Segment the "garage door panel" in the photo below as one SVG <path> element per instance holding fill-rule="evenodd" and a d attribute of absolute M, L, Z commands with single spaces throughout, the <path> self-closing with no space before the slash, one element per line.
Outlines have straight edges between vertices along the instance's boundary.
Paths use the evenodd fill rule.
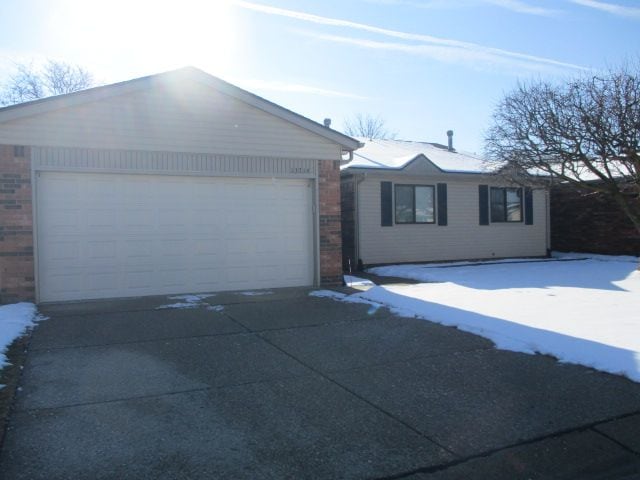
<path fill-rule="evenodd" d="M 49 242 L 48 248 L 50 253 L 46 260 L 52 263 L 55 262 L 69 262 L 74 260 L 78 257 L 79 247 L 79 243 L 75 241 L 57 241 L 53 240 Z"/>
<path fill-rule="evenodd" d="M 158 249 L 160 255 L 165 256 L 170 258 L 169 262 L 174 262 L 173 258 L 177 257 L 182 258 L 188 258 L 188 254 L 189 242 L 187 239 L 165 239 L 158 241 L 159 248 Z"/>
<path fill-rule="evenodd" d="M 152 279 L 153 269 L 147 269 L 135 270 L 124 272 L 123 277 L 124 284 L 127 289 L 142 289 L 146 288 L 148 289 L 152 287 Z"/>
<path fill-rule="evenodd" d="M 73 269 L 67 269 L 67 273 L 51 275 L 50 279 L 51 283 L 50 288 L 52 295 L 59 295 L 63 296 L 70 295 L 74 295 L 82 291 L 86 288 L 86 284 L 84 280 L 84 273 L 77 271 L 73 271 Z"/>
<path fill-rule="evenodd" d="M 186 284 L 191 284 L 189 272 L 179 268 L 175 269 L 168 267 L 163 268 L 159 268 L 157 272 L 160 290 L 163 293 L 168 290 L 162 290 L 168 288 L 170 289 L 168 291 L 173 292 L 177 287 L 178 289 Z"/>
<path fill-rule="evenodd" d="M 86 225 L 91 228 L 101 227 L 106 229 L 111 227 L 117 223 L 117 215 L 114 210 L 110 209 L 93 208 L 89 207 L 86 212 L 86 219 L 87 217 Z"/>
<path fill-rule="evenodd" d="M 116 270 L 110 272 L 104 271 L 100 271 L 86 278 L 88 283 L 87 288 L 91 292 L 117 292 L 119 276 Z"/>
<path fill-rule="evenodd" d="M 44 227 L 53 234 L 74 234 L 83 228 L 82 227 L 80 219 L 81 215 L 79 210 L 71 209 L 66 208 L 58 211 L 49 209 L 42 212 L 43 216 L 43 221 Z"/>
<path fill-rule="evenodd" d="M 80 195 L 80 185 L 77 178 L 61 177 L 53 178 L 46 184 L 46 193 L 47 197 L 53 200 L 77 200 Z"/>
<path fill-rule="evenodd" d="M 148 260 L 153 258 L 153 240 L 131 240 L 123 239 L 122 244 L 122 254 L 124 259 L 129 262 L 142 260 Z"/>
<path fill-rule="evenodd" d="M 263 238 L 261 242 L 257 246 L 256 253 L 260 255 L 272 254 L 276 254 L 276 253 L 280 247 L 279 242 L 277 238 L 271 237 L 273 238 Z"/>
<path fill-rule="evenodd" d="M 140 208 L 139 206 L 131 205 L 126 209 L 121 205 L 115 205 L 124 210 L 120 212 L 122 219 L 120 224 L 132 230 L 130 233 L 134 231 L 153 231 L 157 220 L 154 211 L 149 208 Z"/>
<path fill-rule="evenodd" d="M 185 228 L 188 222 L 189 213 L 186 207 L 181 208 L 164 208 L 159 217 L 158 224 L 161 232 L 164 231 L 171 233 L 176 232 L 178 228 Z"/>
<path fill-rule="evenodd" d="M 207 237 L 194 240 L 192 245 L 193 253 L 196 257 L 200 258 L 207 257 L 220 257 L 220 253 L 224 244 L 223 242 L 218 239 L 214 238 L 205 238 Z"/>
<path fill-rule="evenodd" d="M 206 291 L 304 285 L 313 284 L 311 189 L 307 180 L 297 180 L 183 177 L 46 172 L 40 174 L 37 189 L 39 289 L 41 301 L 67 300 Z"/>
<path fill-rule="evenodd" d="M 248 266 L 236 266 L 230 267 L 225 271 L 227 272 L 226 281 L 233 287 L 230 289 L 238 289 L 245 288 L 249 283 L 256 286 L 252 288 L 260 288 L 260 284 L 258 281 L 260 275 L 255 275 L 256 270 L 247 265 Z M 248 282 L 250 278 L 252 282 Z"/>

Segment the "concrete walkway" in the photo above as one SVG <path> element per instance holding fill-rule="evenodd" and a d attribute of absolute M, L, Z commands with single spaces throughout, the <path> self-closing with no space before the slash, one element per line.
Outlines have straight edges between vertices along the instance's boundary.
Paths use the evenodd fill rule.
<path fill-rule="evenodd" d="M 412 479 L 637 478 L 640 468 L 640 384 L 578 366 L 559 364 L 551 358 L 496 350 L 483 338 L 421 320 L 398 318 L 383 309 L 308 296 L 304 289 L 281 289 L 264 295 L 218 294 L 189 310 L 155 309 L 176 301 L 163 297 L 57 305 L 41 309 L 52 318 L 36 328 L 0 460 L 3 479 L 157 479 L 408 478 Z M 220 312 L 206 308 L 210 305 L 224 305 Z"/>

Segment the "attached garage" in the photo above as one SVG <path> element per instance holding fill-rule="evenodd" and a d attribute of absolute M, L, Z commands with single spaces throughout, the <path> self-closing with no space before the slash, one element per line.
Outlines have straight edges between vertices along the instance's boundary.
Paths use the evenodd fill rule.
<path fill-rule="evenodd" d="M 3 177 L 15 186 L 11 195 L 5 193 L 1 215 L 2 225 L 13 224 L 15 234 L 0 241 L 3 264 L 0 280 L 0 301 L 29 297 L 45 302 L 180 293 L 316 285 L 340 280 L 339 167 L 342 157 L 360 145 L 352 139 L 192 68 L 173 72 L 0 110 L 0 161 Z"/>
<path fill-rule="evenodd" d="M 313 250 L 311 212 L 311 186 L 309 180 L 199 177 L 44 172 L 37 176 L 37 225 L 38 265 L 41 301 L 150 295 L 168 293 L 313 285 Z"/>

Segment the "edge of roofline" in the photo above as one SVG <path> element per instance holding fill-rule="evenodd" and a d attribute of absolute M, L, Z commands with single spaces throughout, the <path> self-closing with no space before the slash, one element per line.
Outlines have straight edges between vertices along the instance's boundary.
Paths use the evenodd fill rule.
<path fill-rule="evenodd" d="M 406 167 L 375 167 L 355 166 L 353 167 L 346 167 L 341 169 L 341 173 L 373 171 L 380 173 L 385 172 L 398 172 L 402 171 Z M 497 175 L 497 172 L 485 171 L 474 171 L 452 170 L 444 170 L 437 167 L 439 172 L 443 174 L 477 175 Z"/>
<path fill-rule="evenodd" d="M 362 170 L 397 171 L 402 171 L 415 162 L 423 159 L 435 168 L 442 173 L 451 173 L 474 174 L 489 174 L 492 172 L 464 171 L 452 171 L 443 169 L 430 159 L 423 153 L 419 153 L 401 166 L 397 167 L 377 167 L 357 166 L 349 167 L 347 164 L 341 171 L 361 169 Z"/>
<path fill-rule="evenodd" d="M 178 69 L 106 85 L 91 88 L 84 90 L 31 101 L 0 108 L 0 122 L 8 121 L 45 113 L 53 110 L 75 106 L 149 88 L 159 83 L 168 82 L 184 79 L 192 79 L 259 109 L 325 138 L 341 146 L 345 151 L 353 151 L 364 145 L 360 141 L 336 131 L 310 119 L 194 67 L 185 67 Z"/>

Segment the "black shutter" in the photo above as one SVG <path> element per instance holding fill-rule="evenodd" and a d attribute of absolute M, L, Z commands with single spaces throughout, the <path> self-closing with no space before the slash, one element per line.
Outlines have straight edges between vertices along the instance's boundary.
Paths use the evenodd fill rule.
<path fill-rule="evenodd" d="M 447 183 L 437 183 L 437 221 L 438 225 L 445 226 L 448 224 L 447 211 Z"/>
<path fill-rule="evenodd" d="M 392 211 L 393 207 L 392 203 L 392 182 L 380 182 L 381 188 L 381 226 L 393 226 L 393 220 Z"/>
<path fill-rule="evenodd" d="M 524 191 L 524 209 L 525 225 L 533 225 L 533 196 L 531 188 L 527 187 Z"/>
<path fill-rule="evenodd" d="M 486 185 L 479 185 L 479 225 L 489 225 L 489 187 Z"/>

